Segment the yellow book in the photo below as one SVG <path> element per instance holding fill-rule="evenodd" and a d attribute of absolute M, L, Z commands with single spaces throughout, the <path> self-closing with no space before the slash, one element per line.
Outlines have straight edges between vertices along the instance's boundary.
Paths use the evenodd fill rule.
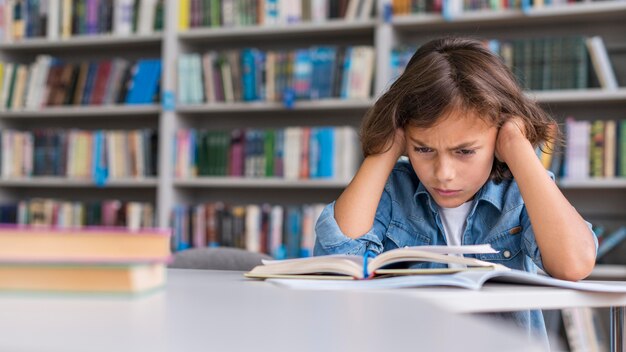
<path fill-rule="evenodd" d="M 72 22 L 73 4 L 73 0 L 63 0 L 62 4 L 61 21 L 61 38 L 70 38 L 72 35 Z"/>
<path fill-rule="evenodd" d="M 179 0 L 178 3 L 179 3 L 178 14 L 178 20 L 179 18 L 178 27 L 179 31 L 185 31 L 189 29 L 190 19 L 190 1 L 192 0 Z"/>

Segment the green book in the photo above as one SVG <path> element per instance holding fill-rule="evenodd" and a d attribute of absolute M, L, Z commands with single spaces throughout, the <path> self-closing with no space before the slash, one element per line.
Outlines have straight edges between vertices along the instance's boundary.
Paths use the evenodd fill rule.
<path fill-rule="evenodd" d="M 211 17 L 211 27 L 220 27 L 221 25 L 221 1 L 219 0 L 212 0 L 211 3 L 210 11 Z"/>
<path fill-rule="evenodd" d="M 265 176 L 270 177 L 274 176 L 274 160 L 275 138 L 275 131 L 271 129 L 267 129 L 265 133 L 264 145 L 265 163 Z"/>
<path fill-rule="evenodd" d="M 20 64 L 16 64 L 13 69 L 11 73 L 10 83 L 9 84 L 8 91 L 8 95 L 6 103 L 6 108 L 11 110 L 13 98 L 16 81 L 17 74 L 21 65 Z"/>
<path fill-rule="evenodd" d="M 604 146 L 605 142 L 604 129 L 604 120 L 597 120 L 592 123 L 591 128 L 590 158 L 590 169 L 592 177 L 604 177 Z"/>

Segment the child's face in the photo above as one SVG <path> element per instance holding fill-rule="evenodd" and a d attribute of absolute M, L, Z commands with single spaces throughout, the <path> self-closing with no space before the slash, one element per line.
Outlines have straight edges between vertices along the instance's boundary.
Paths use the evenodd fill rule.
<path fill-rule="evenodd" d="M 407 127 L 405 132 L 408 157 L 418 177 L 439 206 L 447 208 L 454 208 L 472 199 L 477 192 L 488 180 L 491 172 L 494 159 L 496 138 L 498 129 L 472 114 L 468 115 L 453 113 L 439 121 L 436 125 L 428 128 Z"/>

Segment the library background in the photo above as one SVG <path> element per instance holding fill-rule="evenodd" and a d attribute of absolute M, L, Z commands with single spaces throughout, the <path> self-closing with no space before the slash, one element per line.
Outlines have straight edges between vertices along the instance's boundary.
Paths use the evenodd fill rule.
<path fill-rule="evenodd" d="M 364 113 L 399 74 L 416 48 L 432 38 L 453 34 L 480 38 L 510 66 L 528 93 L 559 121 L 567 142 L 553 154 L 538 154 L 547 169 L 553 171 L 564 194 L 593 226 L 600 240 L 597 274 L 604 278 L 626 279 L 626 87 L 626 1 L 505 0 L 497 1 L 425 0 L 0 0 L 0 222 L 68 227 L 88 225 L 125 226 L 129 228 L 172 227 L 172 251 L 209 246 L 237 247 L 283 259 L 311 255 L 315 221 L 325 204 L 337 198 L 361 162 L 357 131 Z M 548 328 L 572 350 L 607 346 L 607 325 L 594 309 L 573 309 L 546 313 Z"/>

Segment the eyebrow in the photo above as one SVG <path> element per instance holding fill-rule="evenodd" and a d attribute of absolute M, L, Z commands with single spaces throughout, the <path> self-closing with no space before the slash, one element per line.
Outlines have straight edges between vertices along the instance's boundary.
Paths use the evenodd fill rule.
<path fill-rule="evenodd" d="M 467 148 L 472 146 L 478 143 L 478 142 L 479 141 L 475 140 L 473 141 L 465 142 L 451 148 L 448 149 L 450 150 L 455 150 Z M 413 142 L 423 147 L 427 147 L 430 148 L 427 144 L 419 140 L 409 137 Z"/>

